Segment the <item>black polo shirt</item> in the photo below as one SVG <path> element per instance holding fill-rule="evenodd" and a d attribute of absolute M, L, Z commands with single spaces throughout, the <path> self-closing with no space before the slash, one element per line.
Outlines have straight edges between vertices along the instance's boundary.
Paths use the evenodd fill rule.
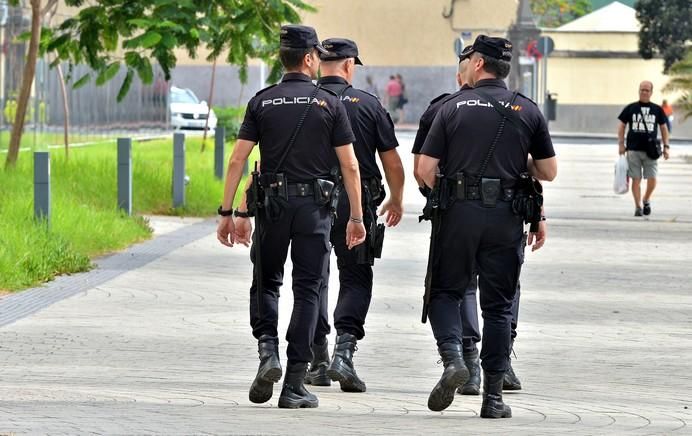
<path fill-rule="evenodd" d="M 419 127 L 416 135 L 412 149 L 412 154 L 420 154 L 421 150 L 435 117 L 442 106 L 450 99 L 455 97 L 462 89 L 469 89 L 469 85 L 464 85 L 460 90 L 452 94 L 446 93 L 442 94 L 431 101 L 428 107 L 421 116 L 419 123 Z"/>
<path fill-rule="evenodd" d="M 376 161 L 376 152 L 384 152 L 394 149 L 399 145 L 395 135 L 394 125 L 388 113 L 377 98 L 373 95 L 360 89 L 354 88 L 343 78 L 336 76 L 326 76 L 319 80 L 319 84 L 337 94 L 346 108 L 356 140 L 354 144 L 355 153 L 359 163 L 361 176 L 363 179 L 375 177 L 382 179 L 382 176 Z"/>
<path fill-rule="evenodd" d="M 259 143 L 261 158 L 261 169 L 265 172 L 283 172 L 289 181 L 296 182 L 328 177 L 332 168 L 339 165 L 333 148 L 353 143 L 355 139 L 348 118 L 345 107 L 334 94 L 322 89 L 315 94 L 316 87 L 307 75 L 299 73 L 287 73 L 279 84 L 266 88 L 255 95 L 248 103 L 244 120 L 237 138 Z M 286 159 L 280 169 L 276 167 L 308 103 L 313 105 L 308 114 Z"/>
<path fill-rule="evenodd" d="M 434 120 L 420 153 L 439 159 L 444 175 L 450 176 L 460 172 L 472 176 L 477 176 L 486 157 L 490 146 L 497 133 L 502 117 L 488 102 L 475 92 L 472 87 L 461 91 L 453 98 L 444 103 Z M 522 174 L 527 171 L 527 160 L 529 153 L 536 161 L 556 156 L 545 120 L 533 101 L 519 94 L 512 107 L 526 126 L 529 134 L 521 134 L 511 122 L 507 121 L 485 173 L 484 177 L 499 178 L 510 185 Z M 486 79 L 478 82 L 475 88 L 480 88 L 501 103 L 508 104 L 511 100 L 512 94 L 501 79 Z"/>

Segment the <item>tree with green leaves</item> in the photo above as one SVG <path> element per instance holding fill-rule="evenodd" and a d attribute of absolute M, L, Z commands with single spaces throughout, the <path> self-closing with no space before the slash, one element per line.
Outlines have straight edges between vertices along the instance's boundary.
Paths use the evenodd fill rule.
<path fill-rule="evenodd" d="M 153 61 L 159 64 L 168 80 L 177 61 L 175 51 L 180 48 L 185 49 L 192 58 L 196 57 L 199 49 L 206 49 L 209 53 L 207 60 L 212 61 L 224 55 L 227 63 L 239 66 L 240 80 L 247 81 L 248 59 L 260 59 L 272 66 L 269 80 L 277 80 L 282 69 L 277 59 L 281 24 L 300 22 L 299 11 L 314 11 L 310 5 L 301 0 L 64 0 L 67 6 L 81 8 L 78 14 L 54 27 L 36 31 L 32 28 L 27 66 L 32 65 L 34 69 L 40 41 L 42 48 L 56 55 L 51 67 L 67 61 L 70 65 L 86 64 L 93 70 L 74 81 L 73 87 L 79 88 L 93 79 L 99 86 L 113 79 L 123 67 L 127 71 L 116 98 L 120 101 L 126 96 L 136 74 L 146 85 L 153 82 Z M 19 141 L 15 151 L 11 140 L 6 166 L 11 166 L 16 161 Z M 13 134 L 21 137 L 23 122 L 14 127 Z M 31 0 L 33 9 L 34 2 L 40 8 L 41 0 Z M 66 74 L 71 81 L 71 68 Z M 31 56 L 34 45 L 33 62 Z M 32 70 L 29 91 L 33 76 Z"/>
<path fill-rule="evenodd" d="M 657 53 L 664 57 L 664 73 L 667 73 L 673 64 L 684 57 L 686 53 L 686 48 L 692 39 L 692 8 L 689 0 L 639 0 L 634 4 L 637 12 L 637 18 L 641 24 L 639 36 L 639 52 L 643 59 L 652 59 Z"/>
<path fill-rule="evenodd" d="M 592 11 L 592 5 L 590 0 L 530 0 L 533 15 L 537 18 L 539 27 L 555 28 L 567 23 Z"/>
<path fill-rule="evenodd" d="M 679 110 L 683 112 L 685 119 L 692 117 L 692 49 L 688 48 L 686 56 L 672 65 L 668 72 L 671 78 L 664 88 L 664 92 L 673 92 L 680 93 L 680 96 L 675 103 Z"/>

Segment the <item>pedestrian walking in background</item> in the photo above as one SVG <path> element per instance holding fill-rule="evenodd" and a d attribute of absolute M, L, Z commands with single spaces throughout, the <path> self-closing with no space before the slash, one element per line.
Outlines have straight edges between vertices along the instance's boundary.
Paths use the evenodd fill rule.
<path fill-rule="evenodd" d="M 674 111 L 673 106 L 669 104 L 667 100 L 663 99 L 661 107 L 662 109 L 667 118 L 667 123 L 666 123 L 668 130 L 669 136 L 672 132 L 672 124 L 674 120 Z"/>
<path fill-rule="evenodd" d="M 635 205 L 634 216 L 650 215 L 652 210 L 650 201 L 657 183 L 658 158 L 662 155 L 667 161 L 669 154 L 667 118 L 662 108 L 650 100 L 653 92 L 653 84 L 649 81 L 643 81 L 639 86 L 639 100 L 626 106 L 618 117 L 618 146 L 620 155 L 627 155 L 629 169 L 628 174 L 632 180 L 632 192 Z M 647 179 L 646 191 L 642 202 L 641 189 L 641 178 Z M 663 145 L 662 151 L 657 139 L 659 126 Z M 627 137 L 625 142 L 625 129 L 628 125 Z"/>
<path fill-rule="evenodd" d="M 398 112 L 400 99 L 402 94 L 402 90 L 400 82 L 395 78 L 397 76 L 391 75 L 388 82 L 386 86 L 386 98 L 387 108 L 390 115 L 392 119 L 395 124 L 399 122 Z"/>
<path fill-rule="evenodd" d="M 402 124 L 405 120 L 404 111 L 404 107 L 408 102 L 406 90 L 406 86 L 402 77 L 401 74 L 396 74 L 396 79 L 400 85 L 401 89 L 401 93 L 397 107 L 398 113 L 398 122 Z"/>

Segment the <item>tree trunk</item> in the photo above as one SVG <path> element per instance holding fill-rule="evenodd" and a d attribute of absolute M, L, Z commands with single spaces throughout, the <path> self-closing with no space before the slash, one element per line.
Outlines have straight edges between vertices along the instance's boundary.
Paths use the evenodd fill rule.
<path fill-rule="evenodd" d="M 215 77 L 216 71 L 217 59 L 215 58 L 213 62 L 212 69 L 212 74 L 210 86 L 210 92 L 208 102 L 208 109 L 203 136 L 201 148 L 201 152 L 205 152 L 205 148 L 209 123 L 209 119 L 211 112 L 215 83 Z"/>
<path fill-rule="evenodd" d="M 69 109 L 66 89 L 64 77 L 60 63 L 57 66 L 57 72 L 60 83 L 63 104 L 64 118 L 64 137 L 65 155 L 67 161 L 69 158 Z"/>
<path fill-rule="evenodd" d="M 41 31 L 41 0 L 31 0 L 32 17 L 31 24 L 31 36 L 29 45 L 29 49 L 23 74 L 22 84 L 18 98 L 17 111 L 14 123 L 12 129 L 8 153 L 6 159 L 5 168 L 14 167 L 17 160 L 29 101 L 31 94 L 31 90 L 35 75 Z"/>

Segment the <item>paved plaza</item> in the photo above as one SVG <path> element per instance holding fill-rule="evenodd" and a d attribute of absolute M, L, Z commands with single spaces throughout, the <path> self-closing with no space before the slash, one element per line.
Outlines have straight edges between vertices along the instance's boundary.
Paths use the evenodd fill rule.
<path fill-rule="evenodd" d="M 406 216 L 398 228 L 388 230 L 383 258 L 376 266 L 376 287 L 364 338 L 354 361 L 369 390 L 365 393 L 342 393 L 337 386 L 311 388 L 321 401 L 318 409 L 284 410 L 276 408 L 281 384 L 275 385 L 274 396 L 266 405 L 250 404 L 247 393 L 257 367 L 257 347 L 249 329 L 248 292 L 251 274 L 248 248 L 225 249 L 215 239 L 215 221 L 172 218 L 151 218 L 158 237 L 97 262 L 100 267 L 89 273 L 60 278 L 47 286 L 0 298 L 0 434 L 408 434 L 692 434 L 692 166 L 681 155 L 692 155 L 692 147 L 673 147 L 673 159 L 661 163 L 659 185 L 650 219 L 634 218 L 631 197 L 611 193 L 616 144 L 558 144 L 559 178 L 546 187 L 546 213 L 550 219 L 548 241 L 544 249 L 528 255 L 522 278 L 522 298 L 514 367 L 525 389 L 504 395 L 515 417 L 504 420 L 479 419 L 481 397 L 460 396 L 441 414 L 427 410 L 427 396 L 442 372 L 430 326 L 419 323 L 430 224 L 417 222 L 422 202 L 410 176 L 412 135 L 400 133 L 407 174 Z M 285 368 L 285 333 L 292 305 L 291 282 L 287 276 L 281 303 L 280 329 L 282 362 Z M 332 308 L 336 300 L 336 274 L 330 279 Z"/>

